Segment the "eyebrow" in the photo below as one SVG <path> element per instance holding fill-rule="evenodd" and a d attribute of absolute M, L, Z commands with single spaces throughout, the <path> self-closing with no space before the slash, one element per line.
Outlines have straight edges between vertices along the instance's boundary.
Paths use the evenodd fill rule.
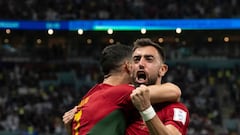
<path fill-rule="evenodd" d="M 154 57 L 154 55 L 150 54 L 141 55 L 139 54 L 137 55 L 132 56 L 135 57 Z"/>

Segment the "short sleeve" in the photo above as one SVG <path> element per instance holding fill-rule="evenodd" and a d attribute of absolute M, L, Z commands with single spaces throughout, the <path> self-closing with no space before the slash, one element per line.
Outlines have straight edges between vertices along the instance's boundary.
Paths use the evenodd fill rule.
<path fill-rule="evenodd" d="M 182 104 L 174 103 L 169 105 L 168 105 L 161 109 L 160 112 L 158 112 L 159 117 L 163 117 L 161 119 L 165 126 L 170 124 L 174 126 L 183 134 L 185 134 L 189 124 L 189 113 L 188 109 Z"/>

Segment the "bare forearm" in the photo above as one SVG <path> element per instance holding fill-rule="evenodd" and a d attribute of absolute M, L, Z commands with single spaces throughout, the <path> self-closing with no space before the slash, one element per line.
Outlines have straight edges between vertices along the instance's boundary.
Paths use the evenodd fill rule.
<path fill-rule="evenodd" d="M 171 83 L 164 83 L 166 84 L 158 85 L 154 85 L 148 86 L 148 88 L 150 91 L 150 97 L 151 103 L 159 103 L 168 101 L 171 102 L 178 102 L 180 101 L 181 93 L 181 89 L 177 86 Z"/>
<path fill-rule="evenodd" d="M 151 120 L 147 121 L 146 120 L 146 124 L 148 128 L 151 135 L 183 135 L 172 125 L 164 125 L 157 115 L 155 115 Z"/>
<path fill-rule="evenodd" d="M 163 124 L 159 119 L 157 115 L 156 115 L 153 117 L 154 118 L 148 121 L 146 121 L 146 124 L 148 128 L 151 135 L 168 135 L 170 134 L 166 131 L 165 127 L 166 128 Z"/>

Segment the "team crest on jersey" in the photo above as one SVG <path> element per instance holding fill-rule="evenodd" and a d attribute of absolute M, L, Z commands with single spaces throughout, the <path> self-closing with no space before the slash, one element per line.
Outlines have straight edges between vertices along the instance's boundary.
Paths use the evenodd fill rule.
<path fill-rule="evenodd" d="M 179 108 L 174 108 L 174 111 L 173 120 L 176 121 L 182 122 L 183 125 L 185 125 L 187 114 L 187 112 Z"/>

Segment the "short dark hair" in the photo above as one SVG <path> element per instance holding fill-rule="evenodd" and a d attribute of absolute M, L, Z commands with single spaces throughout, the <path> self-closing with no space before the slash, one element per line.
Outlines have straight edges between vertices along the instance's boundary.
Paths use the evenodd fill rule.
<path fill-rule="evenodd" d="M 134 47 L 133 45 L 133 50 L 134 52 L 137 48 L 142 47 L 148 46 L 152 46 L 157 49 L 158 52 L 163 62 L 165 62 L 165 53 L 163 48 L 158 44 L 152 41 L 151 39 L 147 38 L 141 38 L 139 39 L 138 39 L 133 43 Z"/>
<path fill-rule="evenodd" d="M 104 76 L 109 75 L 110 72 L 116 70 L 121 65 L 124 60 L 129 59 L 129 60 L 131 59 L 132 51 L 132 47 L 128 46 L 129 45 L 117 44 L 112 44 L 114 45 L 110 45 L 104 48 L 102 52 L 101 57 L 100 63 L 102 72 L 103 72 Z"/>

